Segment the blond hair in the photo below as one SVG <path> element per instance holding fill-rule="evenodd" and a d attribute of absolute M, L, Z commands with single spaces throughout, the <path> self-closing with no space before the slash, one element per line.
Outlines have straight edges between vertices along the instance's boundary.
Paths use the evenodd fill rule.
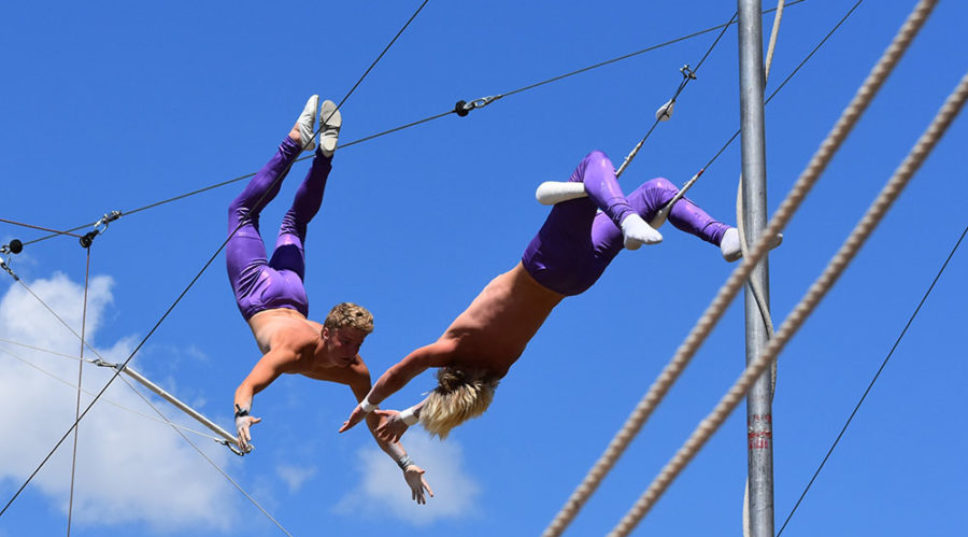
<path fill-rule="evenodd" d="M 426 399 L 419 413 L 420 421 L 428 432 L 444 440 L 452 429 L 467 420 L 478 416 L 485 412 L 490 404 L 499 381 L 497 377 L 483 370 L 444 367 L 437 370 L 438 387 L 434 389 Z"/>
<path fill-rule="evenodd" d="M 335 305 L 327 316 L 323 324 L 324 327 L 337 329 L 349 326 L 360 330 L 366 334 L 370 333 L 374 330 L 373 316 L 368 310 L 361 306 L 347 302 Z"/>

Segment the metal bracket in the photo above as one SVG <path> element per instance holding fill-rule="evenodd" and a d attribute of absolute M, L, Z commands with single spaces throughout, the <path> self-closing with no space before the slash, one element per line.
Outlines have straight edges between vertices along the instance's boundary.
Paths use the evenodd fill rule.
<path fill-rule="evenodd" d="M 119 219 L 122 215 L 121 211 L 115 210 L 105 214 L 93 225 L 94 229 L 82 236 L 79 241 L 82 247 L 89 248 L 93 242 L 94 238 L 108 229 L 110 223 Z"/>
<path fill-rule="evenodd" d="M 479 98 L 469 102 L 462 100 L 459 101 L 455 104 L 454 111 L 458 116 L 463 117 L 467 116 L 472 110 L 481 108 L 502 97 L 500 96 L 490 96 Z"/>
<path fill-rule="evenodd" d="M 697 79 L 694 69 L 693 71 L 688 64 L 687 64 L 682 67 L 679 70 L 684 78 L 693 80 Z"/>

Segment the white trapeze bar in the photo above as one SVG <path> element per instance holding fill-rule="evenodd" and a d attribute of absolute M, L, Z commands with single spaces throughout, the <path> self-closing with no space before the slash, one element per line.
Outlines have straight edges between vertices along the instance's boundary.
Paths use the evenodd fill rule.
<path fill-rule="evenodd" d="M 190 416 L 223 439 L 223 444 L 236 454 L 243 455 L 251 451 L 253 447 L 250 443 L 245 450 L 241 448 L 237 438 L 212 421 L 160 387 L 152 382 L 129 366 L 125 366 L 119 370 L 127 375 Z M 93 362 L 100 366 L 118 369 L 120 365 L 97 360 Z"/>

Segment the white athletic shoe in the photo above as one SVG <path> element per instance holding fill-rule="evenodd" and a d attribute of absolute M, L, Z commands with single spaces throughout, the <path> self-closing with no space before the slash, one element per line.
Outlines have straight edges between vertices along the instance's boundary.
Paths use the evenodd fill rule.
<path fill-rule="evenodd" d="M 587 196 L 584 188 L 584 184 L 580 182 L 569 182 L 547 181 L 539 185 L 535 195 L 538 202 L 544 205 L 553 205 L 562 202 Z"/>
<path fill-rule="evenodd" d="M 627 216 L 621 223 L 621 228 L 624 238 L 624 245 L 626 249 L 635 250 L 644 244 L 657 244 L 663 240 L 662 234 L 652 227 L 637 214 L 633 212 Z"/>
<path fill-rule="evenodd" d="M 722 255 L 727 262 L 732 262 L 736 261 L 742 257 L 742 252 L 739 237 L 739 232 L 737 228 L 731 227 L 724 233 L 720 246 Z M 784 236 L 780 232 L 769 245 L 770 250 L 777 248 L 782 242 Z"/>
<path fill-rule="evenodd" d="M 299 143 L 303 146 L 303 150 L 312 150 L 315 146 L 313 138 L 316 113 L 319 98 L 318 95 L 312 95 L 308 100 L 302 112 L 297 120 L 297 125 L 300 137 Z"/>
<path fill-rule="evenodd" d="M 335 103 L 329 100 L 325 100 L 322 104 L 319 111 L 321 128 L 319 138 L 319 147 L 321 154 L 327 157 L 332 157 L 337 146 L 339 132 L 342 122 L 341 113 L 337 109 Z"/>

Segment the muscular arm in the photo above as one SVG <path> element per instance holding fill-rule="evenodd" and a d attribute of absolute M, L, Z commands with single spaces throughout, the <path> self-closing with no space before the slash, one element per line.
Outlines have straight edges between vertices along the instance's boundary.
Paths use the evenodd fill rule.
<path fill-rule="evenodd" d="M 452 339 L 441 339 L 434 343 L 417 349 L 386 371 L 373 386 L 367 397 L 369 402 L 375 405 L 381 402 L 400 389 L 416 376 L 431 367 L 443 367 L 451 364 L 456 354 L 456 341 Z"/>
<path fill-rule="evenodd" d="M 249 374 L 238 387 L 235 393 L 234 403 L 236 407 L 248 410 L 251 409 L 253 397 L 265 388 L 283 373 L 292 370 L 299 358 L 298 354 L 291 346 L 280 346 L 272 349 L 261 358 L 253 368 Z"/>

